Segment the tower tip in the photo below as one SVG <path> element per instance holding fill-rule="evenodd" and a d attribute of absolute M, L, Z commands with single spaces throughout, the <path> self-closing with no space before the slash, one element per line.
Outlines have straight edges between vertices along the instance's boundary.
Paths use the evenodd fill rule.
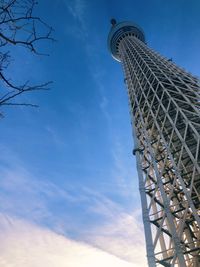
<path fill-rule="evenodd" d="M 117 22 L 116 21 L 113 17 L 110 21 L 110 22 L 112 26 L 115 26 Z"/>

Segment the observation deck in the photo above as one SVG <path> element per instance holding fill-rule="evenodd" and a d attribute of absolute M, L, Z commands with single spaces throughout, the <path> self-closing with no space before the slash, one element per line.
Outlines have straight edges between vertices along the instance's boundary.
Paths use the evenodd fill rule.
<path fill-rule="evenodd" d="M 112 19 L 111 22 L 112 26 L 108 36 L 107 44 L 108 42 L 108 48 L 111 53 L 112 57 L 116 60 L 120 62 L 119 47 L 120 42 L 124 37 L 129 36 L 134 36 L 143 42 L 145 42 L 145 36 L 143 31 L 139 26 L 132 22 L 128 21 L 126 21 L 118 23 L 114 20 L 116 19 Z"/>

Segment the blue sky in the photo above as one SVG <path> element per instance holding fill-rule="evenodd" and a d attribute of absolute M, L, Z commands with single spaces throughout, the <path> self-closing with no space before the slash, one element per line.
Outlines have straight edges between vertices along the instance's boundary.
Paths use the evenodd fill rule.
<path fill-rule="evenodd" d="M 127 95 L 121 66 L 111 58 L 107 48 L 107 37 L 110 26 L 110 18 L 115 17 L 118 21 L 127 20 L 134 21 L 144 29 L 148 45 L 194 74 L 200 76 L 199 69 L 200 55 L 199 51 L 200 35 L 200 1 L 172 0 L 167 1 L 157 0 L 92 1 L 86 0 L 56 0 L 52 1 L 40 0 L 36 12 L 55 29 L 54 36 L 57 42 L 41 44 L 41 50 L 49 51 L 50 57 L 33 56 L 18 48 L 14 51 L 15 61 L 9 71 L 10 76 L 20 82 L 25 78 L 39 83 L 43 81 L 54 80 L 51 91 L 27 95 L 24 99 L 40 105 L 40 109 L 18 108 L 7 108 L 3 110 L 5 118 L 0 121 L 0 208 L 1 216 L 0 231 L 2 251 L 0 257 L 1 266 L 7 267 L 12 262 L 13 266 L 30 266 L 37 267 L 42 263 L 31 263 L 31 258 L 23 254 L 26 246 L 32 251 L 34 242 L 38 242 L 37 255 L 49 255 L 49 249 L 55 256 L 57 261 L 48 256 L 44 257 L 44 266 L 48 261 L 48 266 L 89 267 L 97 260 L 106 266 L 146 266 L 144 240 L 141 219 L 141 213 L 135 160 L 132 154 L 133 145 Z M 21 262 L 16 250 L 16 244 L 19 239 L 24 240 L 17 250 L 20 250 Z M 71 254 L 60 253 L 57 249 L 64 245 Z M 76 249 L 84 252 L 85 257 L 77 259 Z M 91 258 L 95 251 L 97 258 Z M 70 258 L 71 264 L 65 262 Z M 57 246 L 52 247 L 54 240 Z M 10 259 L 11 254 L 16 256 Z"/>

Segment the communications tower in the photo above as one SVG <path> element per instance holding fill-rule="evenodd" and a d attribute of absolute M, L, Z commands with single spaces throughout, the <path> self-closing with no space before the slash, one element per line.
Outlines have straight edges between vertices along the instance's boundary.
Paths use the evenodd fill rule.
<path fill-rule="evenodd" d="M 160 266 L 199 267 L 200 263 L 200 85 L 199 80 L 169 60 L 148 47 L 145 42 L 145 38 L 143 30 L 132 22 L 124 22 L 118 23 L 112 18 L 112 26 L 108 38 L 108 47 L 114 59 L 122 63 L 128 92 L 135 148 L 132 153 L 136 156 L 144 227 L 148 263 L 150 267 Z"/>

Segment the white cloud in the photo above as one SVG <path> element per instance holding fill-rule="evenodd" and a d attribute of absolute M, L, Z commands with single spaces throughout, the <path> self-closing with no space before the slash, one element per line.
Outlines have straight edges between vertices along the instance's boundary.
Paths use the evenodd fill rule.
<path fill-rule="evenodd" d="M 91 244 L 92 244 L 99 248 L 120 258 L 138 265 L 139 266 L 146 266 L 146 254 L 144 236 L 143 226 L 138 218 L 138 211 L 137 211 L 131 215 L 121 212 L 117 213 L 113 212 L 110 208 L 110 215 L 113 218 L 100 225 L 94 227 L 88 232 L 88 236 L 85 240 Z M 109 206 L 107 209 L 109 210 Z"/>
<path fill-rule="evenodd" d="M 54 267 L 107 267 L 113 266 L 118 267 L 136 267 L 136 265 L 129 263 L 109 254 L 80 242 L 76 242 L 48 230 L 22 220 L 6 216 L 2 214 L 0 216 L 0 267 L 39 267 L 43 266 Z"/>
<path fill-rule="evenodd" d="M 66 236 L 76 236 L 76 238 L 124 260 L 138 264 L 138 266 L 146 266 L 145 246 L 143 238 L 143 229 L 141 225 L 141 221 L 138 217 L 138 211 L 129 213 L 126 208 L 115 202 L 104 194 L 87 187 L 70 185 L 64 184 L 59 185 L 39 177 L 35 177 L 25 168 L 20 160 L 8 155 L 5 159 L 5 166 L 0 168 L 0 211 L 10 215 L 11 217 L 15 216 L 26 219 L 39 225 L 44 225 L 54 232 L 62 234 Z M 9 234 L 13 227 L 12 236 L 14 236 L 18 231 L 17 225 L 15 221 L 9 229 Z M 5 237 L 0 239 L 4 241 Z"/>

